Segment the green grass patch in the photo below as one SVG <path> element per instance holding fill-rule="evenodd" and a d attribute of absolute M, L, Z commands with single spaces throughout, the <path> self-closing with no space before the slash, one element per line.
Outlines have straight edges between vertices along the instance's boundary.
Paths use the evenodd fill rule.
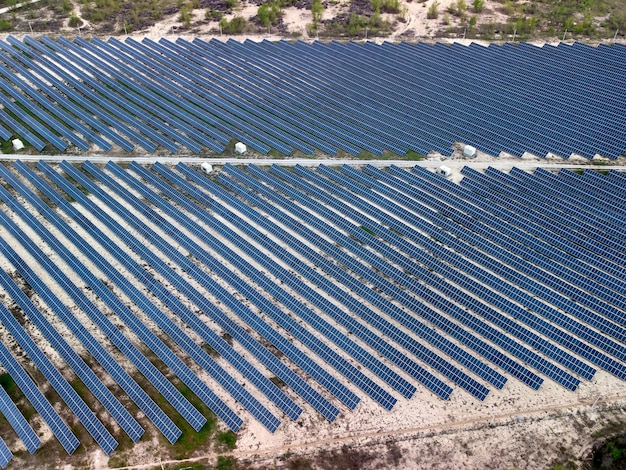
<path fill-rule="evenodd" d="M 236 470 L 237 468 L 237 464 L 235 459 L 231 457 L 225 456 L 219 456 L 217 460 L 216 470 Z"/>
<path fill-rule="evenodd" d="M 0 384 L 10 396 L 22 395 L 15 382 L 12 378 L 8 373 L 3 373 L 5 374 L 0 375 Z"/>
<path fill-rule="evenodd" d="M 370 229 L 362 225 L 360 228 L 361 229 L 373 236 L 376 236 L 376 233 Z"/>
<path fill-rule="evenodd" d="M 217 441 L 225 447 L 229 449 L 233 449 L 236 447 L 237 435 L 233 432 L 229 430 L 225 432 L 221 432 L 217 434 Z"/>
<path fill-rule="evenodd" d="M 182 433 L 179 439 L 172 447 L 173 452 L 176 457 L 180 459 L 189 457 L 194 452 L 199 449 L 208 447 L 212 440 L 215 436 L 217 428 L 217 418 L 209 408 L 184 384 L 178 383 L 176 386 L 183 396 L 207 418 L 207 422 L 197 433 L 183 418 L 178 415 L 174 417 L 170 414 L 176 425 L 181 429 Z"/>
<path fill-rule="evenodd" d="M 426 159 L 426 156 L 417 152 L 413 150 L 409 150 L 404 154 L 404 159 L 409 160 L 422 160 Z"/>

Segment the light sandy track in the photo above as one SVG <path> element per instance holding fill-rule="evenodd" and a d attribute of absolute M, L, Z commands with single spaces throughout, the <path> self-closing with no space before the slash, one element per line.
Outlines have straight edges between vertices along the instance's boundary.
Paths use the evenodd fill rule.
<path fill-rule="evenodd" d="M 282 159 L 260 158 L 213 158 L 191 157 L 157 157 L 153 156 L 133 157 L 88 156 L 54 155 L 32 155 L 4 154 L 0 160 L 5 161 L 13 161 L 36 162 L 41 160 L 52 163 L 64 161 L 73 162 L 83 162 L 88 160 L 94 163 L 106 163 L 110 161 L 121 163 L 133 161 L 140 163 L 158 163 L 169 164 L 181 162 L 188 164 L 194 164 L 209 163 L 215 165 L 224 165 L 228 163 L 236 165 L 246 165 L 251 164 L 263 166 L 277 164 L 284 166 L 292 166 L 299 165 L 313 167 L 320 165 L 351 165 L 360 166 L 368 164 L 385 167 L 392 165 L 403 167 L 419 166 L 429 168 L 436 168 L 443 165 L 456 169 L 466 166 L 478 169 L 492 167 L 505 170 L 514 167 L 524 169 L 541 167 L 549 169 L 572 168 L 596 168 L 604 170 L 623 170 L 625 165 L 611 164 L 594 165 L 592 160 L 584 164 L 567 162 L 557 163 L 540 160 L 509 159 L 469 160 L 368 160 L 342 159 Z"/>

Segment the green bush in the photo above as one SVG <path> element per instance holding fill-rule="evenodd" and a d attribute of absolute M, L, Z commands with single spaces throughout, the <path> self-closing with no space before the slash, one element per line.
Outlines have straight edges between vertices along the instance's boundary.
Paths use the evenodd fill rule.
<path fill-rule="evenodd" d="M 5 31 L 11 31 L 13 28 L 12 22 L 10 20 L 4 19 L 0 19 L 0 31 L 4 32 Z"/>
<path fill-rule="evenodd" d="M 265 26 L 273 25 L 277 25 L 279 20 L 282 15 L 282 9 L 279 3 L 275 1 L 263 4 L 258 8 L 257 15 L 260 23 Z"/>
<path fill-rule="evenodd" d="M 313 23 L 317 26 L 320 20 L 321 21 L 324 10 L 324 7 L 321 1 L 322 0 L 313 0 L 311 7 L 311 11 L 313 19 Z"/>
<path fill-rule="evenodd" d="M 237 16 L 230 21 L 229 22 L 226 18 L 222 18 L 219 23 L 224 34 L 234 35 L 237 34 L 241 34 L 244 30 L 246 26 L 246 21 L 243 17 Z"/>
<path fill-rule="evenodd" d="M 473 0 L 473 8 L 475 13 L 481 13 L 484 9 L 485 5 L 485 1 L 483 0 Z"/>
<path fill-rule="evenodd" d="M 69 19 L 68 24 L 69 26 L 74 28 L 79 26 L 82 22 L 75 12 L 72 12 Z"/>
<path fill-rule="evenodd" d="M 439 15 L 438 6 L 439 8 L 439 3 L 440 2 L 436 1 L 429 6 L 427 13 L 427 19 L 437 19 Z"/>

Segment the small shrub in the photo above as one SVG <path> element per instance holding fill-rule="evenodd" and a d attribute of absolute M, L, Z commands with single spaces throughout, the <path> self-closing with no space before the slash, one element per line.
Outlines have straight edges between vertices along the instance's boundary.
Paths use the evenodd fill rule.
<path fill-rule="evenodd" d="M 183 7 L 180 11 L 179 17 L 179 21 L 186 27 L 190 26 L 191 22 L 191 14 L 187 7 Z"/>
<path fill-rule="evenodd" d="M 79 26 L 82 22 L 75 12 L 72 12 L 69 19 L 68 24 L 69 26 L 74 28 Z"/>
<path fill-rule="evenodd" d="M 240 34 L 244 31 L 246 25 L 246 21 L 243 17 L 237 16 L 230 21 L 225 18 L 221 19 L 219 23 L 222 29 L 223 33 L 231 35 Z"/>
<path fill-rule="evenodd" d="M 438 6 L 439 8 L 439 3 L 440 2 L 436 1 L 429 6 L 427 13 L 427 19 L 437 19 L 439 15 Z"/>
<path fill-rule="evenodd" d="M 507 16 L 511 16 L 515 14 L 516 12 L 516 7 L 514 3 L 510 0 L 506 0 L 503 8 L 504 12 Z"/>
<path fill-rule="evenodd" d="M 473 0 L 473 8 L 475 13 L 481 13 L 484 9 L 485 5 L 485 1 L 483 0 Z"/>
<path fill-rule="evenodd" d="M 13 29 L 13 25 L 11 21 L 6 19 L 0 19 L 0 31 L 4 32 L 5 31 L 10 31 Z"/>
<path fill-rule="evenodd" d="M 277 2 L 263 3 L 258 9 L 257 14 L 259 21 L 263 26 L 276 25 L 278 24 L 279 20 L 283 13 L 280 4 Z"/>

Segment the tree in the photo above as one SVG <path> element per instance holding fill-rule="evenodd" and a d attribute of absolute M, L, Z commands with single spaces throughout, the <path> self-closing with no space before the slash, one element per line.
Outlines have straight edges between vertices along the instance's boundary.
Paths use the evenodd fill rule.
<path fill-rule="evenodd" d="M 323 15 L 324 9 L 324 7 L 321 1 L 322 0 L 313 0 L 311 8 L 312 18 L 313 16 L 313 22 L 317 28 L 317 24 L 321 21 Z"/>

